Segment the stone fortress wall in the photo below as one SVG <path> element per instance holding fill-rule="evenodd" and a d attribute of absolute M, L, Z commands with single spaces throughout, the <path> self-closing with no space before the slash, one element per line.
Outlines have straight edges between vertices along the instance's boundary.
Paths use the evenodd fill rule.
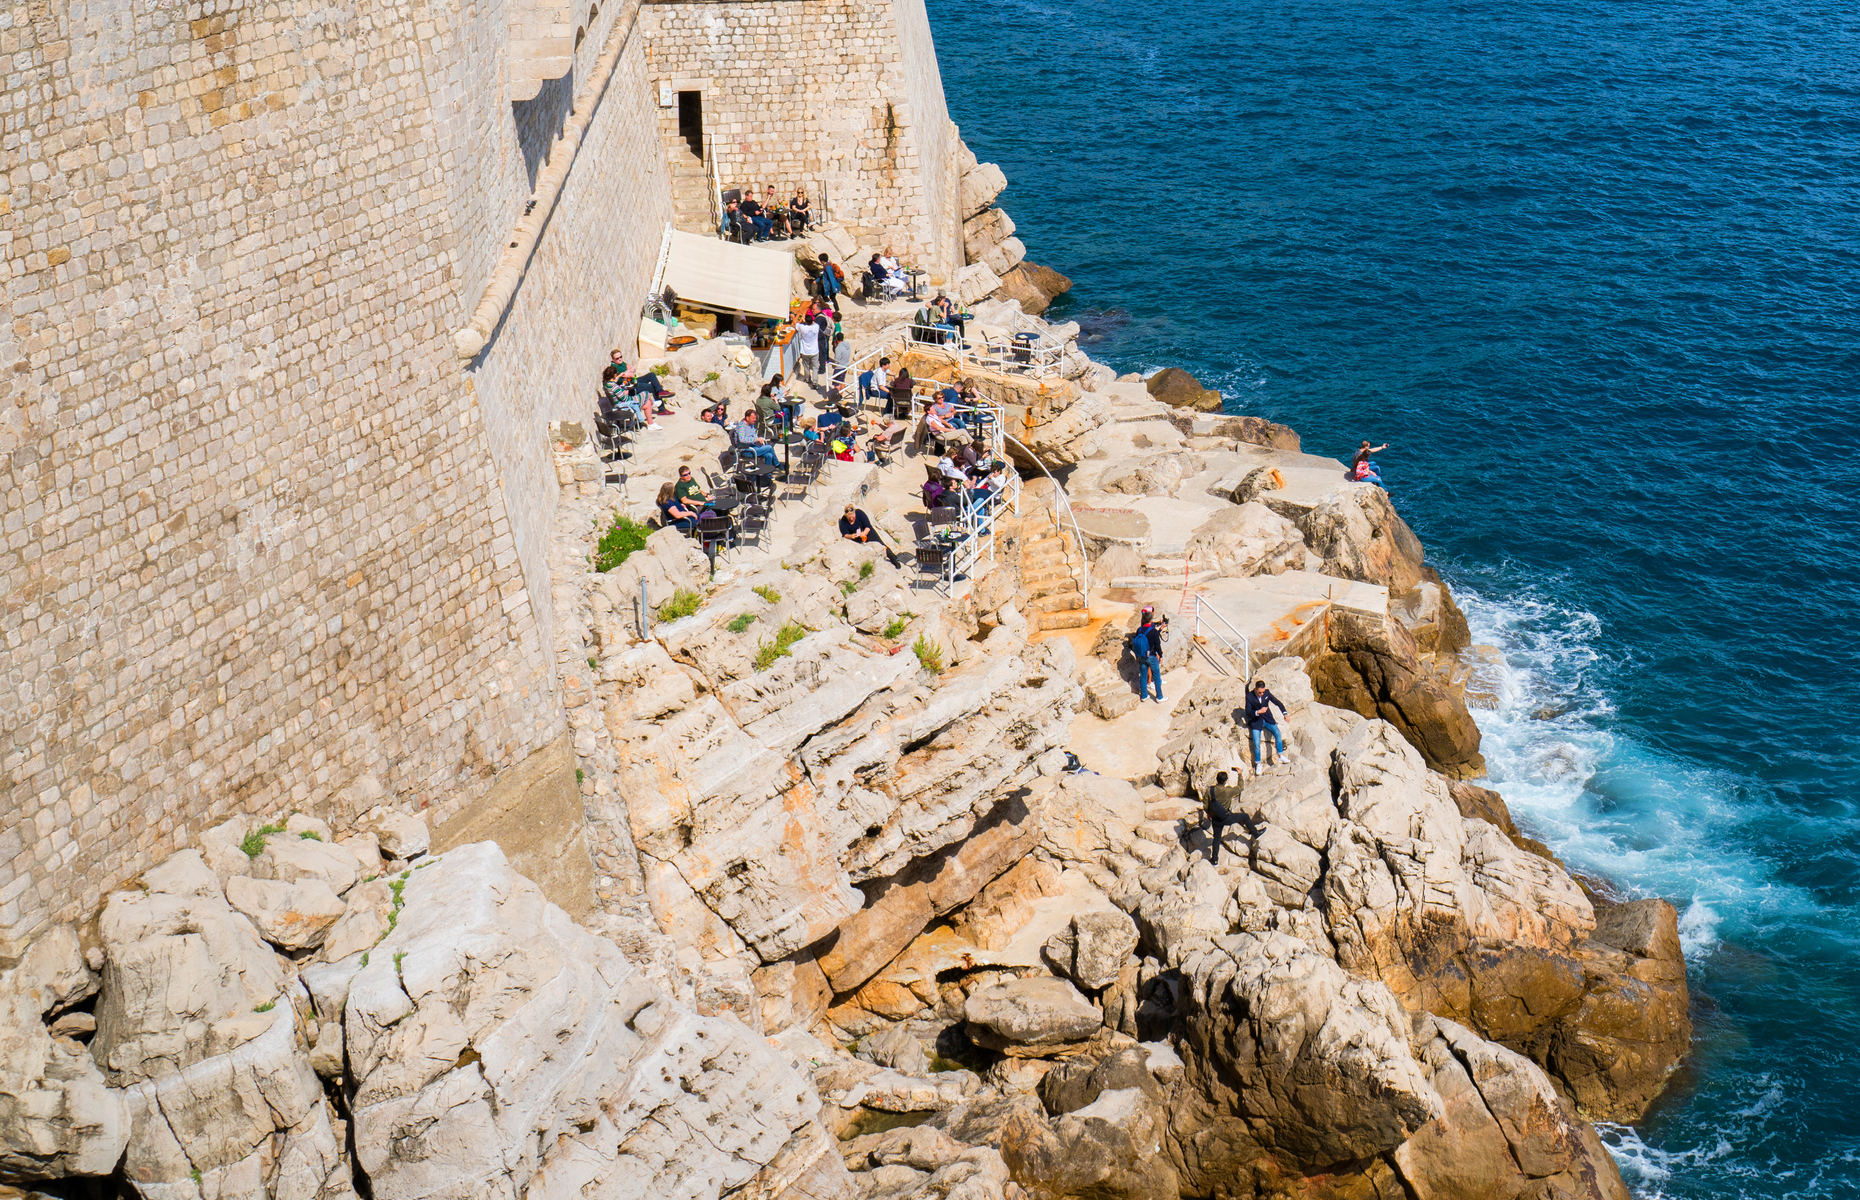
<path fill-rule="evenodd" d="M 651 78 L 702 95 L 705 133 L 711 136 L 723 187 L 763 189 L 773 183 L 784 199 L 805 187 L 819 212 L 824 188 L 827 209 L 863 242 L 892 245 L 902 257 L 946 279 L 964 265 L 958 212 L 960 139 L 946 107 L 928 19 L 922 0 L 756 0 L 726 4 L 708 0 L 651 0 L 642 14 Z M 660 135 L 670 150 L 680 141 L 676 106 L 660 109 Z"/>
<path fill-rule="evenodd" d="M 0 7 L 0 47 L 11 67 L 0 115 L 8 171 L 0 201 L 7 314 L 0 326 L 0 534 L 5 540 L 0 699 L 0 958 L 50 921 L 92 912 L 100 895 L 228 816 L 299 810 L 339 823 L 383 799 L 427 809 L 434 822 L 498 798 L 500 779 L 534 789 L 537 762 L 572 771 L 552 644 L 545 546 L 556 499 L 546 424 L 584 415 L 609 348 L 631 345 L 671 207 L 656 95 L 681 15 L 707 9 L 746 29 L 772 22 L 791 40 L 734 49 L 729 78 L 777 91 L 800 62 L 838 63 L 856 34 L 861 65 L 831 78 L 839 115 L 802 105 L 781 118 L 800 127 L 889 114 L 889 140 L 822 151 L 841 215 L 910 232 L 910 254 L 960 266 L 954 127 L 948 123 L 921 0 L 872 5 L 806 0 L 732 6 L 508 0 L 289 0 L 264 6 L 232 0 L 79 0 Z M 521 283 L 482 353 L 461 361 L 452 341 L 490 285 L 570 114 L 599 104 Z M 604 89 L 594 86 L 597 61 L 616 46 L 621 56 Z"/>

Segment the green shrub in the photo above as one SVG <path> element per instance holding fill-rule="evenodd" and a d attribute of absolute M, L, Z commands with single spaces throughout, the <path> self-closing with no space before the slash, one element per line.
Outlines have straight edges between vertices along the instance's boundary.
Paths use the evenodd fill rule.
<path fill-rule="evenodd" d="M 867 580 L 874 574 L 875 568 L 875 562 L 868 560 L 861 564 L 858 577 L 862 580 Z"/>
<path fill-rule="evenodd" d="M 739 634 L 743 632 L 758 619 L 758 615 L 751 613 L 745 613 L 738 616 L 727 623 L 726 627 L 731 633 Z"/>
<path fill-rule="evenodd" d="M 808 635 L 808 629 L 797 621 L 791 619 L 778 630 L 773 640 L 761 642 L 754 660 L 754 670 L 761 671 L 768 669 L 780 658 L 790 656 L 792 646 Z"/>
<path fill-rule="evenodd" d="M 908 620 L 901 616 L 891 621 L 885 628 L 882 636 L 888 640 L 894 640 L 908 627 Z"/>
<path fill-rule="evenodd" d="M 594 561 L 595 569 L 600 572 L 610 571 L 624 562 L 631 553 L 643 548 L 653 530 L 623 514 L 617 514 L 612 524 L 599 540 Z"/>
<path fill-rule="evenodd" d="M 759 585 L 751 589 L 754 593 L 769 603 L 774 604 L 780 601 L 782 595 L 775 589 L 767 585 Z"/>
<path fill-rule="evenodd" d="M 299 835 L 301 840 L 312 840 L 321 842 L 322 840 L 319 834 L 311 830 L 304 830 Z"/>
<path fill-rule="evenodd" d="M 671 598 L 659 607 L 658 616 L 661 621 L 675 621 L 693 615 L 703 603 L 703 595 L 695 590 L 681 588 L 676 590 Z"/>
<path fill-rule="evenodd" d="M 920 634 L 913 644 L 911 648 L 922 666 L 933 674 L 940 674 L 944 668 L 941 649 L 924 635 Z"/>
<path fill-rule="evenodd" d="M 283 826 L 267 824 L 243 838 L 240 847 L 250 858 L 255 858 L 264 852 L 266 837 L 286 832 Z"/>

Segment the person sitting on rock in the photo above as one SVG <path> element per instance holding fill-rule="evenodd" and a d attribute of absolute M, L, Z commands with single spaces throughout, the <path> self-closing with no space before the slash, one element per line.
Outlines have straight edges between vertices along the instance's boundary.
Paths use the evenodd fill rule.
<path fill-rule="evenodd" d="M 1210 859 L 1212 864 L 1217 865 L 1225 828 L 1232 825 L 1246 826 L 1245 819 L 1234 814 L 1230 807 L 1241 794 L 1242 788 L 1239 783 L 1229 783 L 1229 772 L 1221 771 L 1216 774 L 1215 783 L 1211 786 L 1205 799 L 1206 810 L 1211 827 Z"/>
<path fill-rule="evenodd" d="M 1368 440 L 1364 439 L 1355 453 L 1349 475 L 1352 481 L 1372 483 L 1378 486 L 1385 486 L 1379 472 L 1379 466 L 1372 460 L 1371 455 L 1388 449 L 1388 444 L 1372 447 Z"/>
<path fill-rule="evenodd" d="M 1249 731 L 1254 772 L 1257 776 L 1261 771 L 1261 737 L 1270 735 L 1274 743 L 1273 764 L 1277 763 L 1284 753 L 1284 739 L 1271 710 L 1276 705 L 1281 713 L 1287 713 L 1285 706 L 1268 689 L 1264 680 L 1256 680 L 1244 703 L 1243 716 Z"/>
<path fill-rule="evenodd" d="M 884 552 L 891 565 L 896 568 L 899 564 L 897 557 L 874 528 L 866 513 L 849 503 L 845 507 L 838 523 L 841 538 L 863 544 L 877 544 Z"/>

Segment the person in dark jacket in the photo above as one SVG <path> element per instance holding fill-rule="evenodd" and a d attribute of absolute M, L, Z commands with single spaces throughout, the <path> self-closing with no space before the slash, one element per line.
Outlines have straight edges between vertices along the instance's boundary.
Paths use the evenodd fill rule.
<path fill-rule="evenodd" d="M 1161 664 L 1163 648 L 1160 628 L 1154 623 L 1152 611 L 1146 607 L 1142 613 L 1140 626 L 1130 639 L 1133 652 L 1137 658 L 1139 671 L 1139 690 L 1140 700 L 1149 699 L 1148 690 L 1149 684 L 1153 679 L 1156 701 L 1162 702 Z"/>
<path fill-rule="evenodd" d="M 1263 736 L 1270 735 L 1276 746 L 1274 762 L 1284 754 L 1284 742 L 1280 729 L 1272 713 L 1273 705 L 1282 713 L 1286 712 L 1285 706 L 1269 691 L 1264 680 L 1256 680 L 1244 706 L 1243 715 L 1250 734 L 1253 768 L 1256 775 L 1260 772 L 1261 742 Z"/>
<path fill-rule="evenodd" d="M 1217 772 L 1215 783 L 1209 790 L 1205 799 L 1207 812 L 1211 827 L 1211 862 L 1217 866 L 1225 827 L 1232 825 L 1246 826 L 1244 819 L 1233 812 L 1230 807 L 1242 792 L 1239 782 L 1230 783 L 1228 771 Z"/>

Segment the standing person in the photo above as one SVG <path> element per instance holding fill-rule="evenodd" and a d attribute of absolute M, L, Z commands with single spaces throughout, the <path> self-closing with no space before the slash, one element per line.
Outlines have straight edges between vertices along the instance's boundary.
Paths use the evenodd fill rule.
<path fill-rule="evenodd" d="M 815 382 L 820 348 L 820 328 L 809 311 L 795 327 L 794 336 L 795 357 L 805 378 L 811 383 Z"/>
<path fill-rule="evenodd" d="M 1276 747 L 1272 760 L 1276 764 L 1284 752 L 1284 741 L 1279 727 L 1270 710 L 1276 705 L 1281 713 L 1287 713 L 1285 706 L 1268 689 L 1264 680 L 1256 680 L 1246 699 L 1243 715 L 1249 730 L 1254 774 L 1258 775 L 1261 770 L 1261 736 L 1270 735 Z"/>
<path fill-rule="evenodd" d="M 890 564 L 894 567 L 899 566 L 898 558 L 877 532 L 864 512 L 848 502 L 838 523 L 841 538 L 864 544 L 877 544 L 884 552 Z"/>
<path fill-rule="evenodd" d="M 1163 648 L 1160 628 L 1154 624 L 1152 608 L 1146 607 L 1142 610 L 1140 627 L 1131 637 L 1130 643 L 1138 662 L 1140 700 L 1149 699 L 1148 688 L 1153 679 L 1155 689 L 1155 701 L 1163 702 L 1161 666 Z"/>
<path fill-rule="evenodd" d="M 845 288 L 845 278 L 839 267 L 833 263 L 829 257 L 822 255 L 821 260 L 821 267 L 818 279 L 822 297 L 829 306 L 837 307 L 836 303 L 837 297 Z"/>
<path fill-rule="evenodd" d="M 817 356 L 819 372 L 826 377 L 832 349 L 834 329 L 834 314 L 824 301 L 812 317 L 819 331 Z M 831 377 L 827 376 L 830 384 Z"/>
<path fill-rule="evenodd" d="M 1211 863 L 1217 866 L 1225 828 L 1232 825 L 1246 826 L 1244 820 L 1233 812 L 1232 806 L 1242 792 L 1242 786 L 1237 783 L 1229 783 L 1229 772 L 1221 771 L 1216 774 L 1215 783 L 1211 786 L 1205 799 L 1207 814 L 1211 827 Z"/>
<path fill-rule="evenodd" d="M 836 396 L 843 395 L 852 360 L 851 348 L 843 334 L 836 333 L 833 337 L 832 356 L 833 369 L 832 388 Z"/>

